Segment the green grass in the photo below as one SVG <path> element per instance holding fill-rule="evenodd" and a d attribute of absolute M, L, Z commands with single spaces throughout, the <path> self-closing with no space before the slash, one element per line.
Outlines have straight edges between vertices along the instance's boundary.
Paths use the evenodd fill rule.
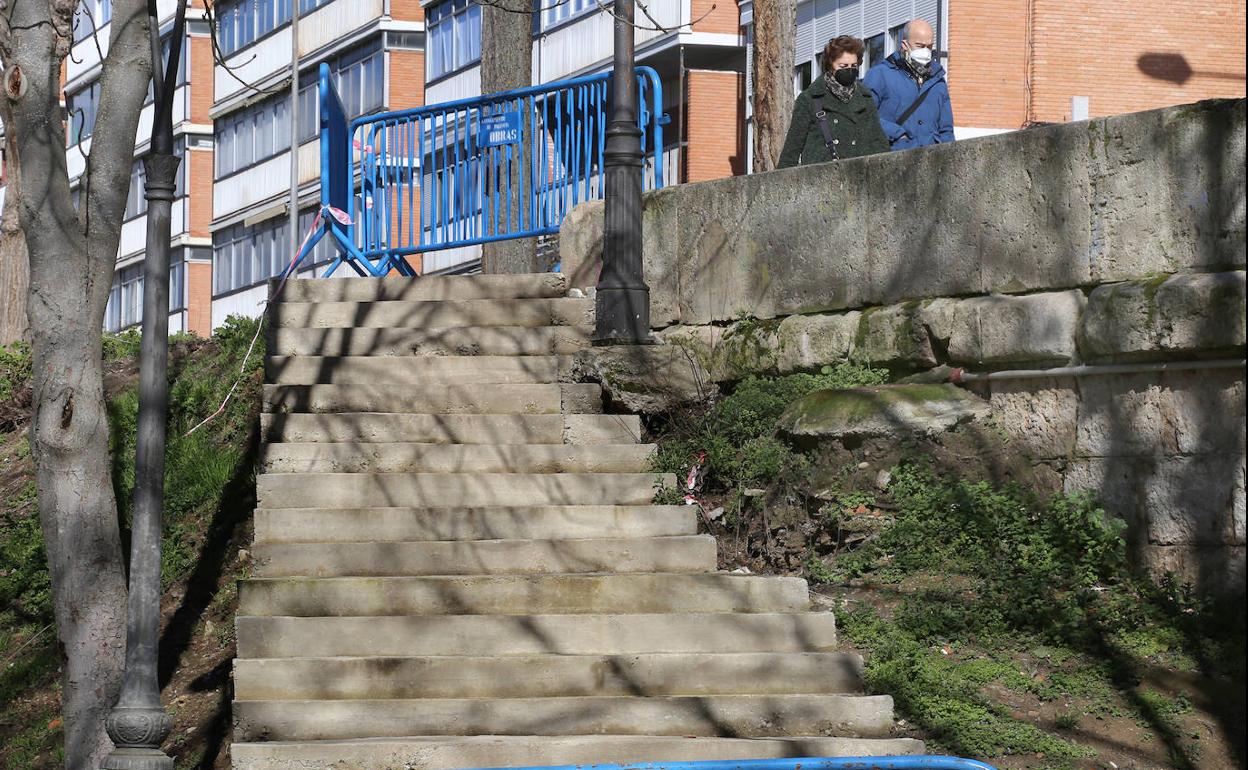
<path fill-rule="evenodd" d="M 1047 701 L 1080 699 L 1090 713 L 1117 714 L 1124 702 L 1141 724 L 1169 737 L 1169 746 L 1182 745 L 1177 717 L 1192 707 L 1184 697 L 1173 698 L 1135 686 L 1144 668 L 1177 660 L 1205 660 L 1208 672 L 1243 679 L 1243 616 L 1198 599 L 1172 581 L 1153 582 L 1128 569 L 1122 523 L 1107 516 L 1086 497 L 1058 496 L 1045 501 L 1016 486 L 995 487 L 937 475 L 919 462 L 894 468 L 888 494 L 897 512 L 891 523 L 863 547 L 830 561 L 808 557 L 807 572 L 812 581 L 830 583 L 864 579 L 901 597 L 886 618 L 867 606 L 840 616 L 847 639 L 868 653 L 867 680 L 873 690 L 893 694 L 899 711 L 952 752 L 987 757 L 1030 752 L 1065 761 L 1088 755 L 1085 749 L 1009 716 L 981 693 L 991 683 Z M 1039 658 L 1046 675 L 1027 676 L 1017 661 Z M 1058 728 L 1070 729 L 1079 716 L 1068 711 L 1057 714 Z M 1175 755 L 1176 767 L 1191 766 L 1193 754 L 1188 746 Z"/>
<path fill-rule="evenodd" d="M 250 357 L 240 385 L 223 413 L 188 437 L 185 433 L 217 409 L 240 374 L 244 354 L 256 331 L 256 321 L 232 318 L 208 341 L 181 334 L 171 337 L 170 384 L 166 462 L 162 582 L 166 587 L 193 572 L 214 513 L 232 502 L 224 499 L 224 490 L 249 482 L 252 469 L 245 467 L 247 448 L 259 402 L 259 376 L 264 354 L 263 336 Z M 20 493 L 0 502 L 0 649 L 5 650 L 0 678 L 0 724 L 21 726 L 17 732 L 5 732 L 0 743 L 0 769 L 27 770 L 38 757 L 56 756 L 62 740 L 60 727 L 51 727 L 57 713 L 18 713 L 12 702 L 25 694 L 57 687 L 58 662 L 52 618 L 50 586 L 36 504 L 36 489 L 33 479 Z M 134 479 L 135 426 L 139 397 L 134 387 L 111 395 L 106 405 L 109 419 L 113 483 L 122 523 L 130 522 Z M 0 410 L 30 378 L 29 348 L 0 348 Z M 121 362 L 138 356 L 139 335 L 135 332 L 105 336 L 103 355 L 107 362 Z M 231 584 L 214 605 L 219 611 L 237 597 Z M 20 459 L 29 455 L 29 446 L 8 436 Z M 222 644 L 228 644 L 233 630 L 223 623 Z"/>

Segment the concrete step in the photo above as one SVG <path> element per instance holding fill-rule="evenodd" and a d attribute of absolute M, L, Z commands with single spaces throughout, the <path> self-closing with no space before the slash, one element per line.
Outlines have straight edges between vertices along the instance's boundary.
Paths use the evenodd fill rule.
<path fill-rule="evenodd" d="M 264 385 L 263 408 L 265 412 L 342 413 L 377 412 L 431 414 L 521 414 L 602 413 L 602 388 L 595 384 L 560 383 L 556 384 L 479 384 L 443 385 L 416 384 L 403 386 L 359 384 L 343 385 Z"/>
<path fill-rule="evenodd" d="M 487 326 L 524 327 L 564 326 L 580 327 L 594 326 L 594 300 L 577 298 L 548 298 L 544 299 L 490 299 L 442 301 L 312 302 L 283 301 L 270 307 L 270 319 L 273 327 L 334 328 L 431 328 Z"/>
<path fill-rule="evenodd" d="M 389 277 L 384 278 L 360 277 L 301 279 L 288 281 L 280 299 L 287 302 L 316 302 L 426 301 L 535 298 L 557 298 L 566 295 L 566 279 L 559 273 L 536 274 L 451 276 Z"/>
<path fill-rule="evenodd" d="M 266 384 L 341 384 L 388 385 L 421 387 L 457 384 L 532 383 L 555 383 L 569 379 L 571 364 L 568 356 L 439 356 L 417 357 L 355 356 L 268 356 L 265 361 Z"/>
<path fill-rule="evenodd" d="M 644 472 L 650 468 L 655 446 L 646 444 L 600 445 L 594 446 L 554 444 L 517 445 L 457 444 L 365 443 L 358 442 L 325 443 L 274 443 L 265 448 L 259 469 L 266 473 L 622 473 Z"/>
<path fill-rule="evenodd" d="M 529 698 L 591 696 L 651 696 L 768 695 L 858 693 L 863 687 L 861 657 L 851 652 L 811 653 L 650 654 L 614 656 L 543 655 L 499 657 L 438 656 L 434 657 L 319 657 L 235 660 L 234 666 L 236 700 L 316 700 L 462 698 Z"/>
<path fill-rule="evenodd" d="M 480 615 L 587 614 L 634 613 L 644 614 L 698 612 L 797 612 L 810 608 L 805 579 L 716 573 L 710 574 L 645 573 L 610 575 L 452 576 L 364 578 L 292 578 L 250 579 L 240 582 L 239 615 L 274 616 Z"/>
<path fill-rule="evenodd" d="M 237 616 L 238 658 L 401 656 L 625 655 L 647 653 L 687 653 L 712 654 L 764 652 L 793 653 L 836 651 L 838 644 L 835 615 L 827 612 L 758 613 L 710 613 L 695 611 L 678 614 L 583 614 L 295 617 Z"/>
<path fill-rule="evenodd" d="M 256 479 L 258 508 L 313 507 L 343 508 L 380 506 L 453 507 L 608 504 L 634 505 L 651 503 L 656 485 L 675 486 L 675 474 L 639 473 L 576 473 L 554 474 L 490 473 L 472 474 L 423 473 L 262 473 Z"/>
<path fill-rule="evenodd" d="M 588 505 L 572 506 L 401 508 L 390 507 L 337 509 L 316 508 L 258 509 L 254 516 L 255 544 L 302 542 L 470 541 L 474 540 L 639 537 L 659 537 L 695 534 L 697 530 L 697 509 L 692 506 L 625 506 Z"/>
<path fill-rule="evenodd" d="M 262 441 L 271 442 L 347 442 L 351 441 L 480 444 L 620 444 L 640 441 L 641 432 L 640 418 L 636 415 L 556 414 L 544 415 L 447 415 L 363 412 L 335 414 L 261 414 Z"/>
<path fill-rule="evenodd" d="M 622 539 L 496 540 L 437 542 L 405 542 L 309 543 L 256 545 L 253 552 L 256 575 L 260 577 L 319 577 L 453 575 L 522 575 L 526 574 L 712 572 L 716 565 L 716 540 L 707 534 L 674 537 Z"/>
<path fill-rule="evenodd" d="M 231 751 L 234 770 L 306 770 L 328 768 L 339 770 L 455 770 L 472 767 L 518 767 L 753 759 L 878 756 L 922 754 L 925 750 L 923 742 L 907 738 L 870 739 L 814 737 L 757 739 L 595 735 L 591 736 L 491 736 L 382 738 L 339 741 L 233 743 Z"/>
<path fill-rule="evenodd" d="M 887 735 L 891 731 L 893 705 L 891 696 L 830 695 L 716 696 L 692 697 L 587 697 L 565 698 L 373 700 L 310 701 L 306 700 L 234 701 L 235 740 L 313 740 L 420 735 L 586 735 L 590 734 L 749 737 L 812 735 L 871 737 Z"/>
<path fill-rule="evenodd" d="M 416 328 L 328 328 L 270 327 L 267 352 L 274 355 L 338 355 L 409 356 L 452 355 L 466 356 L 487 355 L 531 355 L 570 354 L 590 346 L 593 330 L 591 326 L 470 326 L 466 327 Z"/>

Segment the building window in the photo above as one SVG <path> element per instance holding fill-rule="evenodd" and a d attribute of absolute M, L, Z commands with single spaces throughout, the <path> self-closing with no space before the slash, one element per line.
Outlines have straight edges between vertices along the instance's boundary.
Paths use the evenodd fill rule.
<path fill-rule="evenodd" d="M 174 89 L 187 84 L 186 74 L 187 60 L 189 52 L 185 36 L 179 60 L 179 69 L 176 75 Z M 167 37 L 162 42 L 162 67 L 167 64 L 170 54 L 171 38 Z M 154 85 L 149 78 L 146 97 L 144 105 L 154 103 Z M 161 72 L 163 77 L 164 68 Z"/>
<path fill-rule="evenodd" d="M 71 147 L 90 137 L 93 131 L 99 104 L 100 90 L 100 83 L 97 81 L 65 97 L 69 118 L 69 129 L 66 146 Z"/>
<path fill-rule="evenodd" d="M 379 43 L 373 43 L 344 53 L 328 61 L 336 89 L 348 120 L 384 108 L 384 79 L 383 54 Z M 320 129 L 317 99 L 318 76 L 313 72 L 303 75 L 299 100 L 299 117 L 300 141 L 305 142 L 315 138 Z"/>
<path fill-rule="evenodd" d="M 106 311 L 105 326 L 108 331 L 115 332 L 141 322 L 143 294 L 143 273 L 144 265 L 140 263 L 116 272 L 110 293 Z"/>
<path fill-rule="evenodd" d="M 905 24 L 901 24 L 891 28 L 888 34 L 891 45 L 890 53 L 900 51 L 902 42 L 904 37 L 904 32 Z"/>
<path fill-rule="evenodd" d="M 794 85 L 795 93 L 799 94 L 812 84 L 813 80 L 813 62 L 807 61 L 795 67 L 794 74 Z"/>
<path fill-rule="evenodd" d="M 105 331 L 116 332 L 141 324 L 143 311 L 145 265 L 141 262 L 116 272 L 110 292 L 105 315 Z M 170 313 L 186 309 L 186 282 L 184 249 L 176 248 L 170 251 L 169 283 L 169 309 Z"/>
<path fill-rule="evenodd" d="M 110 22 L 111 18 L 111 0 L 82 0 L 75 11 L 73 22 L 73 37 L 74 43 L 79 43 Z"/>
<path fill-rule="evenodd" d="M 285 93 L 217 119 L 215 123 L 216 142 L 215 153 L 216 178 L 220 179 L 255 163 L 286 151 L 290 144 L 289 97 Z"/>
<path fill-rule="evenodd" d="M 583 13 L 587 11 L 598 7 L 594 0 L 566 0 L 562 2 L 558 2 L 550 4 L 542 10 L 542 21 L 543 29 L 548 29 Z"/>
<path fill-rule="evenodd" d="M 474 64 L 480 60 L 481 17 L 479 4 L 470 0 L 446 0 L 427 9 L 426 22 L 430 53 L 427 59 L 429 70 L 428 80 L 433 80 Z"/>
<path fill-rule="evenodd" d="M 217 4 L 215 9 L 218 31 L 218 44 L 223 55 L 227 56 L 265 36 L 288 23 L 291 16 L 291 0 L 229 0 Z M 331 0 L 300 0 L 300 14 L 305 16 Z"/>
<path fill-rule="evenodd" d="M 219 296 L 258 284 L 283 272 L 293 257 L 296 246 L 290 238 L 288 217 L 279 217 L 251 227 L 240 224 L 213 233 L 213 260 L 214 296 Z M 327 262 L 335 256 L 336 251 L 331 238 L 327 237 L 320 241 L 309 256 L 301 263 L 300 270 Z M 300 213 L 297 237 L 300 244 L 312 225 L 315 211 L 311 209 Z"/>
<path fill-rule="evenodd" d="M 865 52 L 863 68 L 864 71 L 875 65 L 884 61 L 887 55 L 885 49 L 886 42 L 884 33 L 880 33 L 869 38 L 865 42 Z"/>

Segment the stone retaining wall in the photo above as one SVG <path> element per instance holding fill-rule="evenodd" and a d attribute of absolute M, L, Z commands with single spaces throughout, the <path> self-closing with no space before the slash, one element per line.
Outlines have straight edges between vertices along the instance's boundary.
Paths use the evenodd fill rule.
<path fill-rule="evenodd" d="M 660 338 L 685 348 L 715 382 L 730 382 L 751 373 L 791 373 L 850 359 L 909 373 L 948 365 L 977 372 L 1097 364 L 1243 358 L 1245 342 L 1245 101 L 1225 100 L 1056 126 L 858 160 L 676 187 L 647 194 L 643 219 L 646 278 L 652 293 L 652 322 Z M 1133 552 L 1147 566 L 1180 572 L 1208 590 L 1245 587 L 1245 400 L 1243 368 L 999 381 L 974 387 L 989 399 L 995 424 L 1057 475 L 1067 490 L 1092 490 L 1110 511 L 1127 519 Z M 601 203 L 574 209 L 560 233 L 561 258 L 574 285 L 593 286 L 601 238 Z"/>

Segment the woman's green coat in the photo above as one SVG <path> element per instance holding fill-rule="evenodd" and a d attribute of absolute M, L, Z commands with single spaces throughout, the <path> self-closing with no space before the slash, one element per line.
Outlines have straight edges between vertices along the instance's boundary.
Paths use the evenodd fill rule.
<path fill-rule="evenodd" d="M 850 99 L 844 102 L 829 93 L 823 78 L 819 77 L 796 98 L 793 115 L 777 168 L 826 162 L 835 159 L 826 147 L 816 116 L 821 105 L 826 112 L 827 124 L 835 141 L 834 148 L 839 158 L 845 159 L 889 151 L 889 143 L 881 127 L 875 103 L 869 92 L 861 82 L 857 83 Z"/>

